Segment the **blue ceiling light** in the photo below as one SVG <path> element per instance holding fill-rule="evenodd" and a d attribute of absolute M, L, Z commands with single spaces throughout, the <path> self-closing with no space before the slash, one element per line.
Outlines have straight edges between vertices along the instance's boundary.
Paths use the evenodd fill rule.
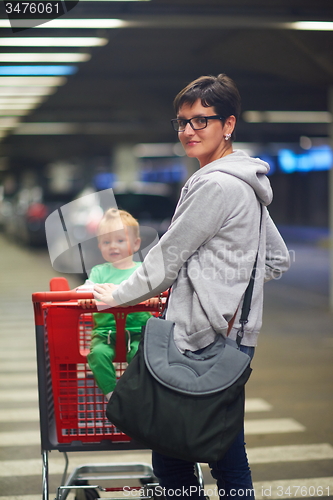
<path fill-rule="evenodd" d="M 284 173 L 303 172 L 330 170 L 333 166 L 333 153 L 331 148 L 325 144 L 321 146 L 315 147 L 304 153 L 299 154 L 289 149 L 281 149 L 278 153 L 278 160 L 280 168 Z"/>
<path fill-rule="evenodd" d="M 0 75 L 3 76 L 42 76 L 40 75 L 56 76 L 71 75 L 76 73 L 78 69 L 77 66 L 71 65 L 15 65 L 11 66 L 0 66 Z"/>
<path fill-rule="evenodd" d="M 297 155 L 292 151 L 288 149 L 281 149 L 278 154 L 278 157 L 279 165 L 281 169 L 284 173 L 292 173 L 296 171 L 297 169 Z"/>

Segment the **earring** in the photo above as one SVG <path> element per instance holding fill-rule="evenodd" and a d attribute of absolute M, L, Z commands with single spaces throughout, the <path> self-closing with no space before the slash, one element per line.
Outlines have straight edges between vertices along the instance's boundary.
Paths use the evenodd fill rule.
<path fill-rule="evenodd" d="M 231 135 L 230 133 L 229 133 L 225 135 L 225 140 L 228 141 L 230 139 Z"/>

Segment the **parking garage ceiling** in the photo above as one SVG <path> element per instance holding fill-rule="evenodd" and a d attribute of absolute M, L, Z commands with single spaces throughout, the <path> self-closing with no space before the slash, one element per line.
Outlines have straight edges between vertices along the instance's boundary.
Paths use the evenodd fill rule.
<path fill-rule="evenodd" d="M 87 20 L 89 27 L 50 27 L 46 25 L 14 32 L 10 27 L 4 27 L 8 19 L 2 3 L 0 38 L 24 39 L 22 46 L 0 45 L 0 68 L 18 66 L 4 54 L 55 54 L 82 54 L 82 61 L 70 64 L 76 68 L 42 102 L 23 116 L 16 116 L 16 125 L 4 132 L 0 148 L 0 156 L 10 157 L 12 162 L 26 162 L 47 163 L 52 160 L 109 155 L 116 143 L 161 142 L 177 141 L 169 121 L 173 116 L 172 102 L 176 93 L 191 80 L 204 74 L 226 73 L 236 81 L 241 92 L 243 113 L 238 125 L 238 140 L 243 142 L 298 142 L 300 136 L 328 137 L 330 124 L 329 105 L 329 93 L 333 86 L 333 0 L 186 0 L 114 1 L 89 1 L 81 0 L 72 10 L 57 20 Z M 29 38 L 93 37 L 104 40 L 102 45 L 90 47 L 58 46 L 30 47 Z M 311 119 L 302 123 L 287 123 L 283 120 L 270 120 L 268 111 L 301 111 L 322 112 L 321 119 Z M 118 20 L 118 27 L 93 27 L 95 20 Z M 248 121 L 249 111 L 260 111 L 258 120 Z M 47 64 L 30 62 L 28 55 L 23 65 L 32 66 Z M 303 22 L 320 22 L 320 28 Z M 0 120 L 11 118 L 4 113 Z M 1 79 L 11 77 L 10 72 Z"/>

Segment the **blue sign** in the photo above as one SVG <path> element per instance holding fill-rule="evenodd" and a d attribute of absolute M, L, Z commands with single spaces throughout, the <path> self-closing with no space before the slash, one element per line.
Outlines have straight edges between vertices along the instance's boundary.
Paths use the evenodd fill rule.
<path fill-rule="evenodd" d="M 300 154 L 288 149 L 281 149 L 278 154 L 278 163 L 281 170 L 285 173 L 302 172 L 317 171 L 328 170 L 332 168 L 333 160 L 333 156 L 332 149 L 328 146 L 322 145 L 324 146 L 313 147 L 308 151 Z"/>

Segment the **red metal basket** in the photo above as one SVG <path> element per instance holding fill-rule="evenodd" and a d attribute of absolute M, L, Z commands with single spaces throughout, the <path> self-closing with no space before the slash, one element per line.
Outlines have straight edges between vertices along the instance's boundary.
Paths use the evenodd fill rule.
<path fill-rule="evenodd" d="M 46 369 L 47 377 L 49 381 L 50 401 L 52 415 L 55 420 L 58 443 L 98 443 L 106 439 L 115 442 L 127 442 L 131 439 L 123 433 L 105 418 L 106 401 L 104 396 L 96 384 L 86 358 L 89 350 L 92 328 L 92 312 L 97 312 L 97 308 L 88 311 L 78 305 L 77 298 L 92 298 L 92 293 L 71 291 L 41 292 L 33 294 L 36 325 L 42 325 L 44 329 Z M 126 367 L 126 357 L 125 324 L 127 314 L 140 311 L 149 311 L 156 315 L 161 308 L 157 299 L 125 308 L 109 308 L 98 312 L 113 313 L 116 320 L 116 351 L 115 364 L 117 376 L 121 375 Z"/>

